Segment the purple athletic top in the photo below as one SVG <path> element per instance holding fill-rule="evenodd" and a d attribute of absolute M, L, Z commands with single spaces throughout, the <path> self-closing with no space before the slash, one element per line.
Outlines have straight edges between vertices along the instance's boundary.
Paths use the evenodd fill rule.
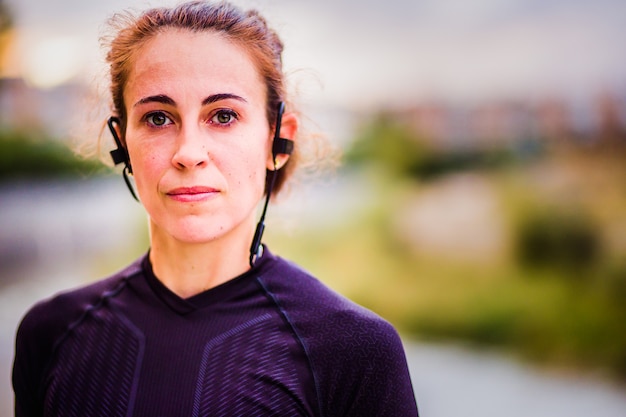
<path fill-rule="evenodd" d="M 221 285 L 187 299 L 182 299 L 168 289 L 154 275 L 147 255 L 112 277 L 39 303 L 26 314 L 18 330 L 13 375 L 16 416 L 112 417 L 117 416 L 325 416 L 394 416 L 417 416 L 417 408 L 401 341 L 392 326 L 378 316 L 340 296 L 294 265 L 266 251 L 250 271 Z"/>

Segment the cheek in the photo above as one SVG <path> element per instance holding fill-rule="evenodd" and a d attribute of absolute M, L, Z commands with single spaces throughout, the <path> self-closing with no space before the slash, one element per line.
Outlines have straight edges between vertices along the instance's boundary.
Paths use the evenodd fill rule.
<path fill-rule="evenodd" d="M 160 176 L 160 174 L 165 168 L 168 163 L 166 159 L 153 152 L 139 150 L 138 152 L 132 152 L 132 148 L 129 148 L 129 152 L 133 169 L 133 174 L 138 185 L 157 181 Z"/>
<path fill-rule="evenodd" d="M 264 164 L 260 163 L 257 156 L 257 158 L 246 160 L 241 160 L 241 162 L 235 170 L 230 172 L 229 182 L 234 189 L 235 187 L 238 198 L 254 201 L 255 205 L 262 198 L 265 188 L 265 174 L 266 172 Z"/>
<path fill-rule="evenodd" d="M 250 135 L 247 140 L 242 138 L 243 143 L 247 143 L 248 146 L 239 147 L 236 157 L 230 161 L 224 161 L 229 165 L 230 169 L 235 171 L 234 174 L 238 179 L 238 181 L 245 181 L 257 187 L 261 183 L 264 187 L 269 148 L 269 143 L 265 137 L 256 137 L 252 142 L 249 138 L 254 136 Z"/>
<path fill-rule="evenodd" d="M 264 183 L 265 177 L 265 161 L 260 158 L 258 153 L 242 152 L 238 157 L 225 161 L 222 165 L 221 171 L 235 184 L 240 187 L 258 188 L 260 184 Z"/>

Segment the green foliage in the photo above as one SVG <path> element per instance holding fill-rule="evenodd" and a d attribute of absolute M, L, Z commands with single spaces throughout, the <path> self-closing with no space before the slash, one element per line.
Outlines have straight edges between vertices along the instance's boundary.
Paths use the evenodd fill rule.
<path fill-rule="evenodd" d="M 12 18 L 8 8 L 3 1 L 0 0 L 0 33 L 1 33 L 8 29 L 12 27 Z"/>
<path fill-rule="evenodd" d="M 597 263 L 601 250 L 601 245 L 598 227 L 593 223 L 589 216 L 582 213 L 553 207 L 549 209 L 537 210 L 532 210 L 526 214 L 517 230 L 516 245 L 518 260 L 524 265 L 532 267 L 557 267 L 572 270 L 587 269 Z"/>
<path fill-rule="evenodd" d="M 70 149 L 65 145 L 53 139 L 45 137 L 40 134 L 15 131 L 0 130 L 0 180 L 6 180 L 18 178 L 46 179 L 51 177 L 64 176 L 91 175 L 103 172 L 103 165 L 98 161 L 88 160 L 80 158 Z"/>
<path fill-rule="evenodd" d="M 380 114 L 369 124 L 363 127 L 357 136 L 351 148 L 345 153 L 345 164 L 350 165 L 376 165 L 392 176 L 407 177 L 421 179 L 431 179 L 451 172 L 475 169 L 486 169 L 500 167 L 509 164 L 515 160 L 513 153 L 507 149 L 492 149 L 488 150 L 474 149 L 457 149 L 449 151 L 437 151 L 428 146 L 425 140 L 418 135 L 408 126 L 390 115 Z"/>
<path fill-rule="evenodd" d="M 408 127 L 399 123 L 390 116 L 381 113 L 371 124 L 364 127 L 356 139 L 352 148 L 345 154 L 345 161 L 348 165 L 353 164 L 373 163 L 379 165 L 392 174 L 404 176 L 418 170 L 427 151 L 418 139 Z"/>

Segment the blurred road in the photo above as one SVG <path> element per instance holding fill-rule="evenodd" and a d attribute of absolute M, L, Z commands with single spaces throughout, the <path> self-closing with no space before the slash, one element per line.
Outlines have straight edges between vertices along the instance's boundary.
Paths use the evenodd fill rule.
<path fill-rule="evenodd" d="M 626 387 L 619 387 L 589 376 L 563 375 L 549 373 L 492 353 L 482 353 L 451 345 L 429 345 L 407 342 L 406 350 L 421 417 L 504 417 L 626 417 Z"/>

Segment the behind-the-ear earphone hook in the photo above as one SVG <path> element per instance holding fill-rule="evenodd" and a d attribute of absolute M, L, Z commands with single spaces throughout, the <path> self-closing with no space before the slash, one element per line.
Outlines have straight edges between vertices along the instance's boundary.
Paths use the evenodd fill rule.
<path fill-rule="evenodd" d="M 128 153 L 124 145 L 123 145 L 115 127 L 115 125 L 120 126 L 121 124 L 119 118 L 113 116 L 108 119 L 107 124 L 116 144 L 117 148 L 109 152 L 112 158 L 115 165 L 122 163 L 129 167 L 129 170 L 132 174 L 132 170 L 130 167 L 130 162 L 129 158 Z"/>
<path fill-rule="evenodd" d="M 270 175 L 266 198 L 264 204 L 260 219 L 257 225 L 250 250 L 249 262 L 251 267 L 254 265 L 255 260 L 259 257 L 262 252 L 261 242 L 265 226 L 264 222 L 270 198 L 272 193 L 279 167 L 277 160 L 278 154 L 285 154 L 289 155 L 293 152 L 294 144 L 292 140 L 280 137 L 281 124 L 285 106 L 284 102 L 279 102 L 276 120 L 275 130 L 272 147 L 272 154 L 274 165 L 274 169 L 267 174 Z"/>
<path fill-rule="evenodd" d="M 115 165 L 123 163 L 125 165 L 122 173 L 125 182 L 131 194 L 135 200 L 139 201 L 129 178 L 129 174 L 132 174 L 132 168 L 128 152 L 126 148 L 122 143 L 118 134 L 115 128 L 115 125 L 120 126 L 121 124 L 119 118 L 113 116 L 108 119 L 107 124 L 116 144 L 117 148 L 109 152 Z"/>
<path fill-rule="evenodd" d="M 285 108 L 284 102 L 280 102 L 278 106 L 278 110 L 277 114 L 275 130 L 272 146 L 272 154 L 274 165 L 274 171 L 276 171 L 283 166 L 279 166 L 277 157 L 280 154 L 290 155 L 293 151 L 294 146 L 294 142 L 289 139 L 281 138 L 280 134 L 282 122 L 282 118 Z"/>

